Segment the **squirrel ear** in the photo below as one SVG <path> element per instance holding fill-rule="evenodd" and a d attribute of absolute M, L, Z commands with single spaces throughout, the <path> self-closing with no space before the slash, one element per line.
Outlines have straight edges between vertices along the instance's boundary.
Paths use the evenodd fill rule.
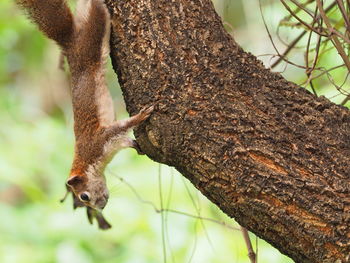
<path fill-rule="evenodd" d="M 73 187 L 75 186 L 83 181 L 81 177 L 82 176 L 76 175 L 72 175 L 74 176 L 69 177 L 66 183 L 68 186 Z"/>

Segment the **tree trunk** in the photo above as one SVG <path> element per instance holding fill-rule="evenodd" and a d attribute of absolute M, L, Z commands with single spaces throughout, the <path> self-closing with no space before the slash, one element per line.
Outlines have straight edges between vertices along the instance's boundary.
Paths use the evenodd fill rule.
<path fill-rule="evenodd" d="M 275 73 L 270 72 L 252 55 L 243 51 L 224 29 L 220 18 L 209 0 L 130 0 L 126 1 L 106 0 L 112 16 L 111 54 L 114 68 L 117 72 L 129 113 L 134 115 L 144 106 L 158 103 L 149 120 L 136 129 L 135 136 L 143 151 L 153 160 L 173 166 L 192 182 L 202 193 L 240 224 L 271 244 L 297 262 L 350 262 L 350 113 L 348 109 L 334 104 L 322 97 L 318 98 Z"/>

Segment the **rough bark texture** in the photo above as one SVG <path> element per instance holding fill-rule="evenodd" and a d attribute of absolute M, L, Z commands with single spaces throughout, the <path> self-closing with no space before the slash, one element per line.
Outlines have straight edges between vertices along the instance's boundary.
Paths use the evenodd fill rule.
<path fill-rule="evenodd" d="M 268 70 L 252 55 L 243 51 L 224 29 L 220 19 L 209 0 L 130 0 L 126 1 L 106 0 L 112 16 L 112 60 L 121 85 L 129 113 L 134 115 L 145 105 L 158 104 L 150 119 L 136 131 L 136 137 L 143 151 L 153 160 L 173 166 L 191 181 L 201 192 L 242 225 L 270 243 L 297 262 L 349 262 L 350 244 L 350 113 L 348 109 L 336 105 L 321 97 L 317 98 L 304 89 L 300 88 Z"/>

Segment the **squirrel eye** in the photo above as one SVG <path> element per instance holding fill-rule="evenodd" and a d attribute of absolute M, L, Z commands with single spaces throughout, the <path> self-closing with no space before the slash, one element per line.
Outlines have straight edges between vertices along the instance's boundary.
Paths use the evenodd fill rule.
<path fill-rule="evenodd" d="M 80 199 L 85 202 L 91 201 L 90 200 L 90 194 L 87 192 L 82 192 L 84 193 L 80 194 Z"/>

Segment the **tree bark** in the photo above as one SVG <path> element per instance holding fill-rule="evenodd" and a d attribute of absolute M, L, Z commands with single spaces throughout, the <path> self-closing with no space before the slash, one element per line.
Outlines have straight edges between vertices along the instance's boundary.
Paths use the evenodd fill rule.
<path fill-rule="evenodd" d="M 186 177 L 207 197 L 240 224 L 274 246 L 297 262 L 350 262 L 350 113 L 348 109 L 334 104 L 323 97 L 317 98 L 307 91 L 288 81 L 278 74 L 270 72 L 251 54 L 243 51 L 240 47 L 224 29 L 220 18 L 209 0 L 130 0 L 126 1 L 106 0 L 112 16 L 111 54 L 114 68 L 118 75 L 129 114 L 134 115 L 145 105 L 158 104 L 149 120 L 135 130 L 135 135 L 142 150 L 154 160 L 174 167 Z"/>

